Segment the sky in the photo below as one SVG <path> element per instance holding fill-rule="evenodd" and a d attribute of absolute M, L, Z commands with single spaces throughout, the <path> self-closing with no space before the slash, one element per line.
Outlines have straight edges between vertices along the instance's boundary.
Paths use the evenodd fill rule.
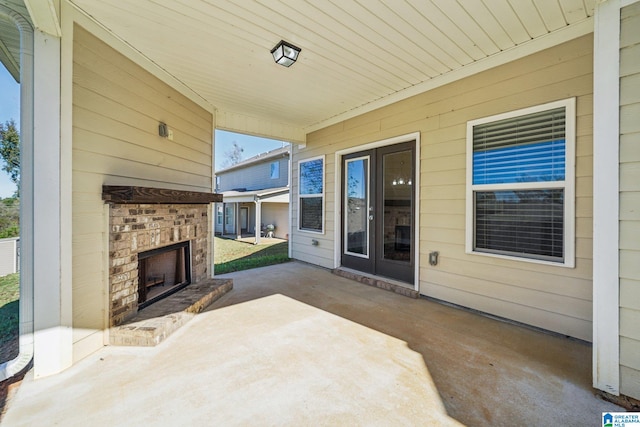
<path fill-rule="evenodd" d="M 0 123 L 5 123 L 11 119 L 15 120 L 18 127 L 20 118 L 19 113 L 20 87 L 2 64 L 0 64 Z M 0 169 L 0 198 L 12 197 L 17 188 L 10 179 L 8 174 Z M 1 160 L 0 164 L 5 165 Z"/>
<path fill-rule="evenodd" d="M 238 145 L 243 148 L 242 159 L 243 161 L 258 154 L 266 152 L 283 146 L 283 142 L 275 140 L 234 133 L 220 130 L 216 130 L 215 137 L 215 171 L 223 169 L 222 165 L 226 159 L 225 153 L 230 152 L 234 142 L 237 142 Z"/>

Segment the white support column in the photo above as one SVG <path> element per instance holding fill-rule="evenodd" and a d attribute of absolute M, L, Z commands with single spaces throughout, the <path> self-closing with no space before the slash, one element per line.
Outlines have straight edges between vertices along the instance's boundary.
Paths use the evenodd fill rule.
<path fill-rule="evenodd" d="M 593 387 L 619 396 L 620 377 L 619 362 L 619 74 L 620 0 L 611 0 L 597 4 L 595 14 L 594 45 L 594 103 L 593 166 L 593 380 Z"/>
<path fill-rule="evenodd" d="M 34 98 L 33 112 L 34 116 L 33 153 L 33 234 L 34 244 L 33 253 L 34 313 L 34 374 L 36 378 L 59 372 L 72 365 L 72 346 L 70 277 L 65 277 L 62 250 L 68 248 L 63 243 L 63 235 L 69 231 L 62 228 L 63 219 L 60 212 L 69 214 L 70 208 L 62 203 L 71 203 L 70 197 L 62 188 L 71 182 L 61 182 L 67 171 L 62 172 L 61 142 L 61 42 L 59 38 L 37 31 L 34 34 Z"/>
<path fill-rule="evenodd" d="M 241 234 L 241 228 L 240 207 L 240 203 L 236 202 L 234 207 L 235 213 L 235 233 L 237 237 L 237 239 L 241 239 L 242 235 Z"/>
<path fill-rule="evenodd" d="M 255 201 L 255 210 L 256 208 L 255 217 L 255 245 L 260 244 L 261 234 L 261 200 L 257 199 Z"/>
<path fill-rule="evenodd" d="M 222 236 L 226 235 L 227 231 L 226 230 L 226 223 L 227 219 L 226 212 L 226 204 L 223 202 L 221 203 L 222 207 L 222 214 L 223 212 L 222 221 L 222 233 L 221 231 Z"/>
<path fill-rule="evenodd" d="M 294 144 L 290 143 L 289 146 L 289 153 L 290 151 L 288 166 L 288 182 L 289 194 L 288 211 L 289 227 L 288 240 L 289 238 L 288 247 L 288 257 L 293 259 L 292 250 L 292 243 L 294 227 L 293 222 L 293 196 L 292 175 L 294 156 Z"/>
<path fill-rule="evenodd" d="M 209 231 L 208 235 L 209 243 L 209 249 L 208 253 L 209 257 L 209 277 L 214 277 L 215 273 L 215 234 L 217 222 L 217 213 L 218 203 L 214 203 L 210 205 L 209 212 Z M 212 178 L 211 187 L 213 193 L 217 192 L 216 184 L 215 165 L 215 141 L 216 119 L 215 110 L 212 114 L 212 127 L 211 131 L 212 133 L 211 156 L 211 174 Z"/>

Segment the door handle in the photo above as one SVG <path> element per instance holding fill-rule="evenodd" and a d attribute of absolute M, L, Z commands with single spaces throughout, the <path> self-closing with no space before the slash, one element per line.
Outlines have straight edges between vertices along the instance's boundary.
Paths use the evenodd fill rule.
<path fill-rule="evenodd" d="M 374 218 L 374 216 L 373 215 L 369 215 L 369 217 L 368 217 L 371 222 Z"/>

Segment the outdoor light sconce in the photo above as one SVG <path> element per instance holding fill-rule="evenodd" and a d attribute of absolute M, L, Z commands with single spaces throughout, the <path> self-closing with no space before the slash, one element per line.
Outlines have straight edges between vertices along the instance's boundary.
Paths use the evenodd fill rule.
<path fill-rule="evenodd" d="M 301 49 L 283 40 L 281 40 L 271 51 L 275 62 L 286 67 L 289 67 L 296 62 Z"/>

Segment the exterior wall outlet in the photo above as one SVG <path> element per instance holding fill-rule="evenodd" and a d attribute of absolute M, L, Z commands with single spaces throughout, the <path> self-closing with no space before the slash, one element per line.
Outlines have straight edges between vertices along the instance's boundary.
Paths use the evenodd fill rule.
<path fill-rule="evenodd" d="M 160 122 L 158 128 L 158 132 L 160 137 L 164 137 L 163 138 L 168 136 L 168 128 L 166 124 L 162 122 Z"/>
<path fill-rule="evenodd" d="M 437 265 L 438 263 L 439 252 L 437 251 L 433 251 L 429 253 L 429 264 L 433 266 Z"/>

